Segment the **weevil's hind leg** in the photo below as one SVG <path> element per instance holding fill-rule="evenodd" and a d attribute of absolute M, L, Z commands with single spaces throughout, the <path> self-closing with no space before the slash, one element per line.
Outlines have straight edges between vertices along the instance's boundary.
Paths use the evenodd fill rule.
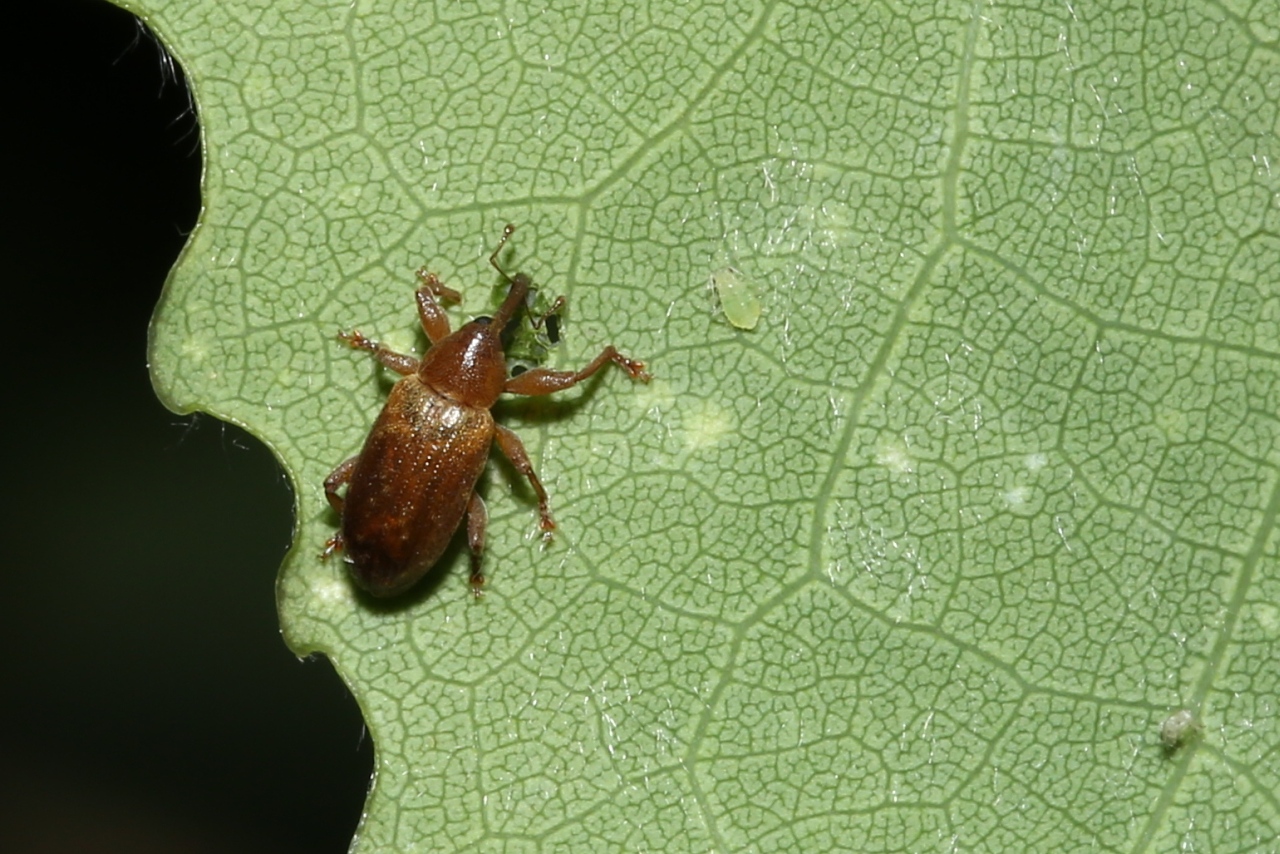
<path fill-rule="evenodd" d="M 450 323 L 438 300 L 443 299 L 456 303 L 462 299 L 459 293 L 444 286 L 436 275 L 423 268 L 415 272 L 421 284 L 415 294 L 421 326 L 432 345 L 451 333 Z"/>
<path fill-rule="evenodd" d="M 323 484 L 327 499 L 332 507 L 341 517 L 345 503 L 344 497 L 338 494 L 338 489 L 349 482 L 359 459 L 357 456 L 344 461 L 327 476 Z M 341 550 L 344 545 L 342 534 L 340 529 L 334 536 L 327 540 L 321 558 L 327 558 L 336 551 Z"/>
<path fill-rule="evenodd" d="M 528 479 L 537 497 L 539 509 L 541 529 L 548 534 L 555 529 L 556 525 L 550 513 L 548 496 L 534 469 L 521 440 L 514 432 L 500 425 L 495 425 L 496 429 L 495 439 L 500 449 L 518 471 Z"/>
<path fill-rule="evenodd" d="M 326 541 L 325 546 L 320 555 L 321 560 L 325 560 L 335 552 L 343 549 L 346 544 L 340 530 L 334 534 L 335 535 Z"/>
<path fill-rule="evenodd" d="M 339 332 L 338 337 L 354 349 L 364 350 L 373 354 L 380 363 L 389 369 L 402 375 L 410 375 L 417 371 L 418 360 L 412 356 L 395 352 L 380 343 L 367 338 L 357 330 L 349 333 Z"/>
<path fill-rule="evenodd" d="M 344 498 L 336 492 L 341 487 L 349 482 L 359 461 L 359 455 L 345 461 L 335 468 L 324 480 L 324 487 L 327 500 L 336 512 L 341 516 L 344 506 Z"/>
<path fill-rule="evenodd" d="M 467 510 L 467 533 L 471 562 L 471 571 L 470 582 L 474 596 L 479 599 L 483 594 L 483 587 L 486 580 L 481 570 L 481 564 L 488 518 L 486 506 L 478 493 L 472 491 Z"/>
<path fill-rule="evenodd" d="M 530 396 L 545 395 L 570 388 L 591 376 L 608 363 L 613 363 L 626 370 L 632 379 L 648 383 L 652 377 L 645 369 L 644 363 L 622 355 L 612 346 L 608 346 L 586 367 L 578 371 L 559 371 L 546 368 L 532 369 L 508 380 L 503 389 L 511 393 Z"/>

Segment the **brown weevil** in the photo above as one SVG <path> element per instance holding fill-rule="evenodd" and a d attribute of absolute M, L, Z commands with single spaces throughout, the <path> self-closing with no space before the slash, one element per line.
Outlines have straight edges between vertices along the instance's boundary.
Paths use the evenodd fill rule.
<path fill-rule="evenodd" d="M 541 529 L 548 535 L 555 528 L 545 491 L 517 434 L 495 422 L 490 411 L 502 393 L 545 395 L 575 386 L 610 362 L 624 369 L 634 380 L 650 381 L 643 362 L 627 358 L 610 345 L 580 371 L 562 371 L 538 367 L 508 379 L 501 333 L 522 310 L 532 282 L 526 274 L 507 275 L 497 259 L 515 228 L 509 223 L 489 261 L 510 285 L 505 299 L 492 317 L 478 317 L 453 333 L 439 300 L 459 301 L 460 296 L 424 269 L 418 270 L 417 310 L 430 347 L 421 359 L 397 353 L 355 331 L 338 336 L 352 347 L 370 352 L 384 366 L 403 376 L 392 389 L 359 454 L 343 462 L 323 481 L 327 499 L 340 518 L 340 529 L 326 545 L 324 557 L 341 548 L 355 584 L 377 597 L 394 596 L 412 587 L 437 561 L 466 517 L 472 589 L 478 597 L 485 580 L 481 567 L 488 513 L 475 488 L 494 442 L 530 484 L 537 498 Z M 558 298 L 554 310 L 565 304 Z M 346 483 L 345 496 L 337 492 Z"/>

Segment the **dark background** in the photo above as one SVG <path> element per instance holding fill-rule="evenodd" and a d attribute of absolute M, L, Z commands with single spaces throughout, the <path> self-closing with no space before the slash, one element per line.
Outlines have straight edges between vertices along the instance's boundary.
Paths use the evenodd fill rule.
<path fill-rule="evenodd" d="M 206 416 L 181 417 L 165 411 L 152 393 L 146 367 L 146 328 L 156 297 L 199 211 L 200 134 L 180 71 L 169 70 L 155 41 L 126 13 L 100 0 L 42 0 L 8 7 L 3 77 L 12 111 L 3 139 L 3 349 L 4 591 L 0 599 L 0 849 L 11 854 L 72 851 L 345 852 L 360 813 L 373 759 L 356 706 L 325 660 L 297 661 L 280 640 L 274 606 L 274 576 L 290 537 L 293 494 L 269 452 L 241 431 Z"/>

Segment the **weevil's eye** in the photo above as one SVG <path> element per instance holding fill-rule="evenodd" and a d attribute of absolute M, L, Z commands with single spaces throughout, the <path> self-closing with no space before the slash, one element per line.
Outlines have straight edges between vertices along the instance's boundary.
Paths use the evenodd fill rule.
<path fill-rule="evenodd" d="M 490 325 L 492 318 L 489 316 L 479 316 L 473 319 L 472 323 L 483 325 Z"/>

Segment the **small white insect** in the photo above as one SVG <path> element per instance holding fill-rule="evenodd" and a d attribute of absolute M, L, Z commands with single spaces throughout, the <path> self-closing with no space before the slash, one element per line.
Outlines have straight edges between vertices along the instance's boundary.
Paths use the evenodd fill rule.
<path fill-rule="evenodd" d="M 711 273 L 711 282 L 717 293 L 727 319 L 734 326 L 740 329 L 749 330 L 755 327 L 761 314 L 761 304 L 753 284 L 745 278 L 740 271 L 732 267 L 727 266 Z"/>
<path fill-rule="evenodd" d="M 1200 728 L 1200 724 L 1191 710 L 1187 709 L 1178 709 L 1168 716 L 1162 723 L 1160 729 L 1160 738 L 1162 743 L 1167 750 L 1174 750 L 1184 745 Z"/>

